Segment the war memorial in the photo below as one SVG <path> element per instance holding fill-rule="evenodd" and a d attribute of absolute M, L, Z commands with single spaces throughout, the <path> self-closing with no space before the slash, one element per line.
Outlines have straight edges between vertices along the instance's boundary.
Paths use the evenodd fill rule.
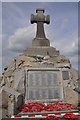
<path fill-rule="evenodd" d="M 63 55 L 60 54 L 60 51 L 50 45 L 50 40 L 47 38 L 46 37 L 44 29 L 44 24 L 49 24 L 50 22 L 50 16 L 48 15 L 44 15 L 45 11 L 44 9 L 36 9 L 36 15 L 31 14 L 31 24 L 32 24 L 36 23 L 37 29 L 35 38 L 33 38 L 32 42 L 32 46 L 23 51 L 23 54 L 19 55 L 16 59 L 14 58 L 8 67 L 8 68 L 5 69 L 1 77 L 0 78 L 0 119 L 3 118 L 5 118 L 14 114 L 15 110 L 15 101 L 17 101 L 17 97 L 20 95 L 22 95 L 24 97 L 25 103 L 33 101 L 42 102 L 48 102 L 63 101 L 67 103 L 70 103 L 76 106 L 78 105 L 78 97 L 80 93 L 79 89 L 78 88 L 78 82 L 79 78 L 78 77 L 78 73 L 72 66 L 69 59 Z"/>

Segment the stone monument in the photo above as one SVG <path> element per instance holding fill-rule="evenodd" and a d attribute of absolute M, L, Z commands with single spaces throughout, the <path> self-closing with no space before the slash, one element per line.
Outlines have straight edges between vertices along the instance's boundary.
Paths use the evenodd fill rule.
<path fill-rule="evenodd" d="M 44 28 L 44 23 L 49 24 L 50 22 L 50 16 L 49 15 L 45 16 L 44 13 L 44 9 L 37 9 L 36 11 L 37 15 L 33 15 L 32 13 L 31 18 L 31 24 L 36 23 L 37 23 L 37 29 L 36 36 L 33 40 L 32 42 L 32 46 L 50 46 L 50 43 L 48 39 L 46 38 Z"/>
<path fill-rule="evenodd" d="M 50 24 L 50 19 L 49 15 L 45 16 L 44 13 L 44 9 L 37 9 L 36 11 L 37 15 L 31 15 L 31 24 L 36 23 L 37 25 L 36 37 L 32 40 L 32 46 L 31 48 L 27 48 L 23 53 L 16 58 L 14 58 L 8 68 L 4 69 L 2 76 L 0 76 L 0 120 L 2 117 L 6 117 L 10 116 L 16 112 L 14 112 L 15 108 L 15 102 L 17 98 L 19 95 L 23 95 L 26 103 L 29 99 L 27 98 L 31 98 L 33 100 L 37 100 L 37 99 L 42 97 L 42 100 L 45 101 L 46 101 L 46 96 L 54 102 L 54 98 L 59 101 L 61 97 L 61 99 L 62 101 L 67 102 L 73 104 L 77 106 L 78 102 L 78 96 L 80 92 L 78 88 L 78 80 L 79 80 L 78 76 L 78 72 L 74 69 L 73 69 L 69 59 L 65 57 L 66 56 L 60 54 L 59 50 L 56 50 L 56 48 L 50 46 L 50 42 L 46 37 L 44 29 L 44 23 Z M 54 84 L 56 84 L 60 87 L 57 87 L 57 89 L 55 89 Z M 39 87 L 41 89 L 38 89 L 38 85 Z M 36 76 L 36 80 L 35 82 L 35 78 Z M 33 81 L 33 82 L 31 81 L 32 79 Z M 57 95 L 60 94 L 59 96 Z M 50 79 L 50 83 L 49 81 Z M 28 84 L 27 82 L 28 80 Z M 42 80 L 42 84 L 41 82 Z M 49 85 L 49 89 L 48 87 Z M 44 87 L 44 91 L 43 89 Z M 36 90 L 36 94 L 35 92 Z M 32 97 L 33 95 L 33 99 Z M 6 96 L 6 100 L 5 98 Z"/>

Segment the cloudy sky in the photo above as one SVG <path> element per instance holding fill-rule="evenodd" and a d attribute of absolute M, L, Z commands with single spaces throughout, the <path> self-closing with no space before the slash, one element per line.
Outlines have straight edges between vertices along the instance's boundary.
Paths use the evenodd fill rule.
<path fill-rule="evenodd" d="M 45 32 L 47 37 L 50 41 L 52 46 L 61 51 L 59 52 L 69 58 L 74 68 L 75 66 L 76 70 L 78 66 L 78 60 L 77 62 L 78 56 L 77 52 L 78 48 L 78 3 L 76 2 L 34 2 L 3 2 L 2 5 L 2 45 L 0 43 L 0 48 L 2 47 L 2 59 L 3 67 L 5 67 L 9 64 L 12 59 L 21 53 L 22 53 L 22 51 L 29 47 L 31 47 L 31 42 L 34 37 L 35 37 L 36 31 L 36 24 L 31 24 L 30 21 L 30 15 L 32 14 L 36 14 L 35 12 L 36 8 L 44 8 L 45 10 L 45 15 L 49 14 L 50 16 L 50 24 L 48 25 L 45 24 Z M 0 37 L 1 39 L 1 34 Z"/>

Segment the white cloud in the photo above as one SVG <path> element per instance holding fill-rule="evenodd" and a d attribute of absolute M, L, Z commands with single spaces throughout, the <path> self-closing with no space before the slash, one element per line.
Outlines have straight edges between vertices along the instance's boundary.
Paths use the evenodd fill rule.
<path fill-rule="evenodd" d="M 8 46 L 10 50 L 15 51 L 19 51 L 20 52 L 24 50 L 30 46 L 31 46 L 31 43 L 33 38 L 35 34 L 35 30 L 33 29 L 34 27 L 35 26 L 31 25 L 30 26 L 26 28 L 27 27 L 22 28 L 18 28 L 14 34 L 10 36 L 8 40 L 9 44 Z"/>
<path fill-rule="evenodd" d="M 74 68 L 78 69 L 78 45 L 79 47 L 78 42 L 78 36 L 73 37 L 75 36 L 73 35 L 70 36 L 72 37 L 68 36 L 67 36 L 65 39 L 63 35 L 63 38 L 62 38 L 51 40 L 51 46 L 52 46 L 59 50 L 60 52 L 60 54 L 64 55 L 70 59 L 71 63 Z"/>
<path fill-rule="evenodd" d="M 70 56 L 74 56 L 74 55 L 78 54 L 78 45 L 79 47 L 78 42 L 78 35 L 74 33 L 70 34 L 71 35 L 66 35 L 66 38 L 64 34 L 63 35 L 63 36 L 58 37 L 58 33 L 52 38 L 51 36 L 51 46 L 52 46 L 60 50 L 62 54 Z M 54 38 L 54 39 L 53 40 L 53 38 Z"/>

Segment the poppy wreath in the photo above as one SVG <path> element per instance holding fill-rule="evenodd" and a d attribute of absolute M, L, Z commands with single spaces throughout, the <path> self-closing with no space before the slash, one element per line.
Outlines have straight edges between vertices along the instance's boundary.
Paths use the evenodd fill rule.
<path fill-rule="evenodd" d="M 65 118 L 67 120 L 79 120 L 78 116 L 72 113 L 67 113 L 62 117 Z"/>
<path fill-rule="evenodd" d="M 76 109 L 76 107 L 74 105 L 67 103 L 56 102 L 54 103 L 45 105 L 44 103 L 28 102 L 30 103 L 25 104 L 24 103 L 21 107 L 23 113 L 30 112 L 37 112 L 48 111 L 46 112 L 53 111 L 60 111 L 65 110 L 63 111 L 67 110 Z M 66 120 L 79 120 L 78 116 L 72 113 L 67 113 L 62 117 Z M 51 116 L 49 116 L 45 119 L 48 120 L 59 120 L 59 118 L 53 115 Z"/>
<path fill-rule="evenodd" d="M 61 120 L 59 119 L 53 115 L 54 116 L 50 115 L 52 116 L 49 116 L 45 119 L 48 120 Z M 46 120 L 44 119 L 39 119 L 42 120 Z"/>
<path fill-rule="evenodd" d="M 60 120 L 55 116 L 49 116 L 45 119 L 48 120 Z"/>
<path fill-rule="evenodd" d="M 76 107 L 74 105 L 66 103 L 57 102 L 52 104 L 48 104 L 46 105 L 43 103 L 38 103 L 33 102 L 25 104 L 24 104 L 21 106 L 22 112 L 35 112 L 48 111 L 46 112 L 51 111 L 58 111 L 67 110 L 76 109 Z"/>

